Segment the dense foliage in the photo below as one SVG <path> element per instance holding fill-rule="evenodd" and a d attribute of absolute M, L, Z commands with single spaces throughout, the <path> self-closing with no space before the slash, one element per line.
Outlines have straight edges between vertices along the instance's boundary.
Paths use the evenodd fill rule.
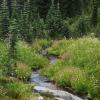
<path fill-rule="evenodd" d="M 95 34 L 99 34 L 100 32 L 100 31 L 95 31 L 98 29 L 95 27 L 100 27 L 99 23 L 100 19 L 99 12 L 100 14 L 100 5 L 99 0 L 69 0 L 71 1 L 67 0 L 44 0 L 22 0 L 24 1 L 16 0 L 2 0 L 0 4 L 0 32 L 2 39 L 10 35 L 8 33 L 12 31 L 12 30 L 13 29 L 8 27 L 12 27 L 16 26 L 16 29 L 14 30 L 13 31 L 19 35 L 19 36 L 24 38 L 26 41 L 31 42 L 33 39 L 33 37 L 39 37 L 39 38 L 43 37 L 47 38 L 48 36 L 53 37 L 66 36 L 67 38 L 72 37 L 77 37 L 82 36 L 87 34 L 84 33 L 91 33 L 91 29 Z M 72 29 L 75 27 L 75 30 Z M 13 20 L 13 24 L 11 23 Z M 88 25 L 89 28 L 87 28 Z M 79 29 L 80 27 L 80 31 Z"/>

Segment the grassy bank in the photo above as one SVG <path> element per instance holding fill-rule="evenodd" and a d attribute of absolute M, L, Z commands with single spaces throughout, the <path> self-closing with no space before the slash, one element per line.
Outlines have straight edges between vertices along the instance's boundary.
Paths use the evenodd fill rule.
<path fill-rule="evenodd" d="M 95 100 L 99 100 L 100 98 L 100 77 L 99 79 L 100 73 L 100 42 L 97 38 L 87 37 L 83 37 L 85 38 L 80 38 L 76 40 L 72 39 L 66 40 L 66 39 L 50 41 L 44 39 L 40 40 L 36 39 L 31 45 L 23 41 L 18 41 L 16 47 L 17 50 L 16 57 L 17 66 L 12 68 L 9 71 L 7 65 L 9 61 L 8 50 L 9 49 L 7 45 L 7 43 L 1 42 L 0 43 L 0 98 L 4 99 L 5 100 L 15 100 L 13 99 L 22 100 L 30 100 L 33 98 L 37 99 L 37 95 L 36 97 L 33 93 L 32 95 L 32 88 L 34 87 L 28 84 L 27 85 L 27 81 L 30 77 L 32 69 L 41 69 L 41 73 L 44 75 L 48 76 L 51 80 L 54 80 L 57 85 L 66 89 L 68 87 L 75 91 L 76 93 L 84 95 L 87 95 Z M 49 64 L 49 62 L 47 58 L 43 56 L 39 53 L 42 49 L 46 49 L 46 47 L 48 51 L 48 55 L 53 55 L 58 57 L 58 60 L 53 64 Z M 8 71 L 11 75 L 12 76 L 8 76 Z"/>
<path fill-rule="evenodd" d="M 45 75 L 49 76 L 48 77 L 56 82 L 56 84 L 64 88 L 69 87 L 71 88 L 78 93 L 87 95 L 95 100 L 99 100 L 100 98 L 100 77 L 99 79 L 100 73 L 100 41 L 96 38 L 89 37 L 85 38 L 80 38 L 76 40 L 70 39 L 71 40 L 62 39 L 64 40 L 55 41 L 49 49 L 48 47 L 48 51 L 49 55 L 59 56 L 57 57 L 59 58 L 55 64 L 51 65 L 50 65 L 42 70 L 42 74 Z"/>
<path fill-rule="evenodd" d="M 43 68 L 43 67 L 48 65 L 48 59 L 39 54 L 38 50 L 42 49 L 43 48 L 48 45 L 48 41 L 44 40 L 35 40 L 32 46 L 23 41 L 18 41 L 16 47 L 17 52 L 16 55 L 16 67 L 14 66 L 9 66 L 9 69 L 8 66 L 8 62 L 10 61 L 9 56 L 9 48 L 8 44 L 4 42 L 0 42 L 0 99 L 3 100 L 38 100 L 38 98 L 39 96 L 32 93 L 34 85 L 27 84 L 27 82 L 31 75 L 32 69 L 34 69 Z M 8 74 L 9 72 L 10 74 L 10 75 Z"/>

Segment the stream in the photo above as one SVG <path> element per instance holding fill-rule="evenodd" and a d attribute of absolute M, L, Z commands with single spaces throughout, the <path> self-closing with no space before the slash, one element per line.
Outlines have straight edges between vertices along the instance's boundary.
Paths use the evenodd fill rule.
<path fill-rule="evenodd" d="M 30 79 L 31 84 L 35 84 L 35 86 L 33 90 L 35 91 L 33 92 L 39 93 L 39 94 L 52 97 L 52 100 L 85 100 L 87 99 L 83 99 L 70 93 L 66 91 L 64 91 L 60 89 L 47 78 L 48 77 L 42 76 L 41 77 L 40 72 L 38 69 L 37 71 L 33 71 Z M 50 56 L 48 57 L 50 64 L 54 64 L 56 62 L 57 58 L 53 56 Z M 47 51 L 43 51 L 41 54 L 44 56 L 48 55 L 47 54 Z M 38 99 L 40 100 L 44 100 L 43 97 L 42 99 Z"/>

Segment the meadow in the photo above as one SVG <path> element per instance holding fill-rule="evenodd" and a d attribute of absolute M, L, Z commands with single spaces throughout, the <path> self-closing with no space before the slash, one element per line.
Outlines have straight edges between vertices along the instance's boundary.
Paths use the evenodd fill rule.
<path fill-rule="evenodd" d="M 40 69 L 41 73 L 41 75 L 47 76 L 49 79 L 54 81 L 57 86 L 62 88 L 66 90 L 69 88 L 75 93 L 82 96 L 86 96 L 93 99 L 94 100 L 99 100 L 100 98 L 100 48 L 100 40 L 96 38 L 92 37 L 83 37 L 85 38 L 71 39 L 67 40 L 66 38 L 59 40 L 53 40 L 39 39 L 41 40 L 36 39 L 31 45 L 23 41 L 18 41 L 16 46 L 17 52 L 17 56 L 16 60 L 17 66 L 9 69 L 7 65 L 9 61 L 8 52 L 8 47 L 7 43 L 1 41 L 0 44 L 0 97 L 4 100 L 30 100 L 35 97 L 35 100 L 39 100 L 37 98 L 38 96 L 32 93 L 32 88 L 33 90 L 34 85 L 28 84 L 28 81 L 31 75 L 32 71 L 33 70 Z M 40 51 L 44 49 L 48 50 L 48 56 L 52 55 L 57 57 L 57 61 L 53 64 L 50 64 L 47 58 L 48 57 L 41 56 Z M 12 75 L 8 75 L 9 72 Z"/>
<path fill-rule="evenodd" d="M 56 41 L 53 42 L 52 46 L 47 49 L 49 55 L 57 56 L 58 59 L 57 59 L 56 63 L 47 67 L 42 69 L 41 73 L 44 75 L 48 76 L 51 80 L 54 80 L 57 85 L 64 88 L 65 89 L 68 87 L 75 91 L 75 93 L 82 94 L 82 95 L 86 95 L 94 100 L 99 100 L 100 98 L 100 62 L 100 42 L 97 38 L 89 37 L 83 37 L 85 38 L 71 39 L 68 40 L 64 39 Z"/>

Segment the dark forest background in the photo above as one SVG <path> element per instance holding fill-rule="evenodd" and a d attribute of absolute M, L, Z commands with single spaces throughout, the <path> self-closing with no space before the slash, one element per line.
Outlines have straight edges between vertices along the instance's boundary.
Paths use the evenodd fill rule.
<path fill-rule="evenodd" d="M 81 37 L 85 35 L 91 35 L 100 36 L 100 1 L 98 0 L 0 0 L 0 36 L 3 40 L 4 39 L 12 34 L 16 34 L 19 37 L 24 39 L 29 42 L 30 42 L 35 38 L 56 38 L 63 37 L 72 38 Z"/>

